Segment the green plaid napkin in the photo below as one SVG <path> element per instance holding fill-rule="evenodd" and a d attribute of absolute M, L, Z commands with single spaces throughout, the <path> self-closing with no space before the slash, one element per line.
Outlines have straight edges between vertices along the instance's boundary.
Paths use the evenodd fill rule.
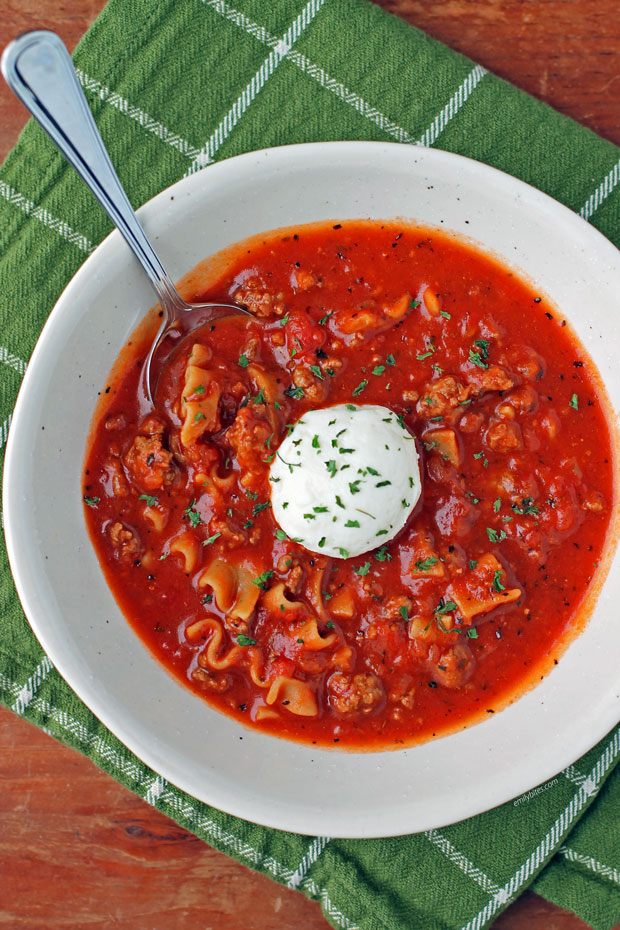
<path fill-rule="evenodd" d="M 111 0 L 74 55 L 86 94 L 130 198 L 137 206 L 187 173 L 214 161 L 260 147 L 328 139 L 371 139 L 430 145 L 468 155 L 518 176 L 571 207 L 620 245 L 620 165 L 618 149 L 363 0 L 132 0 Z M 248 824 L 195 801 L 146 768 L 91 715 L 44 657 L 20 610 L 4 553 L 0 555 L 1 638 L 0 643 L 0 698 L 17 713 L 89 756 L 95 763 L 211 845 L 319 901 L 329 922 L 347 930 L 433 930 L 443 928 L 482 930 L 527 886 L 604 930 L 620 920 L 620 771 L 620 728 L 577 762 L 529 794 L 483 815 L 447 828 L 395 839 L 351 841 L 296 836 Z M 2 253 L 0 260 L 0 447 L 4 446 L 22 373 L 43 323 L 59 294 L 95 245 L 108 233 L 111 225 L 69 167 L 36 125 L 29 124 L 1 172 Z"/>

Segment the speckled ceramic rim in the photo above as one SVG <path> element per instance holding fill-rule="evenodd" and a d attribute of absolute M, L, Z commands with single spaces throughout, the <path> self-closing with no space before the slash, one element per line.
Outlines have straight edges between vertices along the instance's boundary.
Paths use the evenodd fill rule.
<path fill-rule="evenodd" d="M 87 537 L 80 498 L 80 477 L 86 437 L 94 404 L 118 352 L 153 301 L 152 292 L 116 231 L 88 258 L 56 304 L 33 353 L 16 406 L 6 455 L 3 507 L 9 557 L 19 595 L 32 628 L 63 677 L 104 724 L 155 771 L 196 798 L 251 821 L 304 834 L 358 837 L 395 835 L 433 828 L 474 815 L 531 789 L 590 749 L 620 718 L 620 625 L 616 620 L 620 581 L 620 564 L 614 559 L 588 626 L 548 677 L 506 710 L 465 731 L 410 749 L 380 753 L 348 753 L 320 750 L 267 736 L 218 714 L 166 673 L 133 633 L 110 595 Z M 328 219 L 405 217 L 467 236 L 528 274 L 571 322 L 598 367 L 616 412 L 620 393 L 620 305 L 620 253 L 588 223 L 537 190 L 480 163 L 437 150 L 383 143 L 335 142 L 286 147 L 250 153 L 215 164 L 161 192 L 139 212 L 170 272 L 178 278 L 205 256 L 261 230 Z"/>

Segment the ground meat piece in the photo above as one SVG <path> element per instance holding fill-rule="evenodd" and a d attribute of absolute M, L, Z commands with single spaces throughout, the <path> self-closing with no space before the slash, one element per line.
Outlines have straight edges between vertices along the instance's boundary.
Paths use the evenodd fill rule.
<path fill-rule="evenodd" d="M 140 548 L 138 539 L 133 531 L 120 522 L 116 521 L 108 526 L 108 533 L 116 554 L 119 558 L 130 560 L 136 556 Z"/>
<path fill-rule="evenodd" d="M 246 405 L 239 410 L 235 419 L 226 434 L 226 441 L 233 451 L 241 470 L 257 473 L 264 469 L 264 461 L 270 454 L 266 444 L 273 433 L 271 426 L 257 411 L 255 406 Z"/>
<path fill-rule="evenodd" d="M 441 416 L 446 421 L 451 421 L 455 419 L 461 405 L 469 398 L 473 390 L 471 385 L 466 386 L 457 381 L 453 376 L 448 375 L 431 382 L 422 388 L 417 407 L 418 414 L 425 419 Z"/>
<path fill-rule="evenodd" d="M 519 373 L 525 380 L 532 381 L 540 379 L 544 375 L 546 368 L 544 360 L 531 346 L 510 346 L 503 352 L 500 361 L 510 370 Z"/>
<path fill-rule="evenodd" d="M 463 643 L 458 643 L 445 649 L 441 654 L 438 661 L 430 666 L 430 670 L 436 682 L 445 687 L 454 689 L 462 687 L 472 675 L 475 665 L 475 661 L 469 647 Z"/>
<path fill-rule="evenodd" d="M 523 448 L 523 440 L 521 430 L 518 424 L 512 421 L 501 420 L 493 423 L 489 426 L 485 438 L 487 444 L 492 450 L 502 452 L 509 452 L 519 450 Z"/>
<path fill-rule="evenodd" d="M 126 425 L 126 419 L 123 413 L 107 416 L 105 422 L 105 429 L 109 431 L 124 429 Z"/>
<path fill-rule="evenodd" d="M 313 402 L 320 402 L 324 400 L 327 394 L 328 387 L 326 383 L 320 380 L 305 366 L 299 365 L 293 373 L 292 380 L 296 387 L 300 387 L 304 390 L 304 395 Z"/>
<path fill-rule="evenodd" d="M 335 672 L 328 681 L 328 697 L 330 705 L 336 712 L 342 716 L 357 714 L 367 715 L 378 709 L 383 703 L 385 699 L 383 685 L 378 677 L 369 673 L 356 674 L 352 676 L 341 672 Z"/>
<path fill-rule="evenodd" d="M 514 387 L 516 382 L 513 377 L 508 374 L 505 369 L 498 365 L 490 365 L 488 369 L 484 370 L 477 368 L 467 375 L 469 383 L 475 387 L 478 393 L 493 391 L 507 391 Z"/>
<path fill-rule="evenodd" d="M 598 490 L 589 490 L 582 496 L 581 506 L 583 510 L 594 512 L 601 512 L 606 510 L 606 504 L 604 496 Z"/>
<path fill-rule="evenodd" d="M 284 313 L 286 308 L 283 299 L 283 293 L 272 294 L 265 282 L 259 277 L 251 277 L 234 293 L 233 298 L 235 302 L 244 306 L 252 313 L 259 317 L 267 317 L 274 314 L 280 316 Z"/>
<path fill-rule="evenodd" d="M 142 489 L 146 491 L 161 489 L 173 483 L 177 475 L 178 469 L 174 462 L 172 453 L 164 447 L 163 442 L 165 428 L 163 423 L 155 417 L 148 417 L 143 423 L 130 448 L 124 458 L 124 464 L 131 477 L 138 485 Z"/>
<path fill-rule="evenodd" d="M 526 415 L 535 411 L 538 405 L 538 394 L 532 386 L 526 384 L 517 388 L 508 395 L 503 402 L 510 404 L 520 415 Z"/>
<path fill-rule="evenodd" d="M 229 689 L 232 683 L 232 676 L 225 673 L 217 673 L 205 667 L 201 667 L 195 669 L 192 673 L 192 679 L 207 690 L 221 693 Z M 203 657 L 199 657 L 199 664 Z"/>
<path fill-rule="evenodd" d="M 469 433 L 473 433 L 478 431 L 484 422 L 484 415 L 480 413 L 466 412 L 459 422 L 459 428 L 462 432 Z"/>
<path fill-rule="evenodd" d="M 319 366 L 324 374 L 326 374 L 330 377 L 342 368 L 343 364 L 342 360 L 336 357 L 328 356 L 328 357 L 319 361 Z"/>
<path fill-rule="evenodd" d="M 297 593 L 299 590 L 303 581 L 304 573 L 302 566 L 297 564 L 292 567 L 286 580 L 286 589 L 291 593 Z"/>
<path fill-rule="evenodd" d="M 213 517 L 209 524 L 209 529 L 212 534 L 220 534 L 223 542 L 226 542 L 229 548 L 233 548 L 239 546 L 247 541 L 247 536 L 244 530 L 239 527 L 232 519 L 226 519 L 218 517 Z"/>

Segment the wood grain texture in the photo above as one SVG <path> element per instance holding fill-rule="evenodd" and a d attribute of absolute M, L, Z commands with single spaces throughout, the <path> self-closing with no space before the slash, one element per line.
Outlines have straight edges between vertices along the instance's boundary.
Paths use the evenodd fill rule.
<path fill-rule="evenodd" d="M 318 905 L 229 859 L 158 813 L 83 758 L 5 710 L 0 710 L 0 925 L 0 930 L 97 930 L 117 926 L 129 930 L 314 930 L 327 929 Z M 477 61 L 614 142 L 620 143 L 620 74 L 616 63 L 620 45 L 620 23 L 617 0 L 446 0 L 378 0 L 381 6 Z M 103 0 L 3 0 L 0 24 L 0 46 L 27 28 L 53 28 L 71 49 L 104 5 Z M 527 891 L 495 921 L 494 930 L 584 930 L 587 924 Z M 10 150 L 26 120 L 25 113 L 2 82 L 0 89 L 0 159 Z"/>

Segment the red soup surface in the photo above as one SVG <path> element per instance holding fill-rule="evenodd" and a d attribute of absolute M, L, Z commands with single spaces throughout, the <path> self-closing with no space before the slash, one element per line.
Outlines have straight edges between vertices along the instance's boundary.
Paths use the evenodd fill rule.
<path fill-rule="evenodd" d="M 368 750 L 400 746 L 449 732 L 495 712 L 546 673 L 583 620 L 587 596 L 605 545 L 614 496 L 611 437 L 597 374 L 560 312 L 508 268 L 445 234 L 400 224 L 352 221 L 308 226 L 263 235 L 227 251 L 226 268 L 195 292 L 195 299 L 239 303 L 254 314 L 219 320 L 184 338 L 161 370 L 156 412 L 145 404 L 140 381 L 145 341 L 129 350 L 97 413 L 87 451 L 83 489 L 89 531 L 110 587 L 132 626 L 164 666 L 217 709 L 270 733 L 310 743 Z M 274 520 L 270 499 L 270 466 L 283 439 L 307 410 L 351 403 L 387 406 L 415 438 L 421 462 L 422 494 L 403 531 L 357 558 L 329 558 L 289 538 Z"/>

